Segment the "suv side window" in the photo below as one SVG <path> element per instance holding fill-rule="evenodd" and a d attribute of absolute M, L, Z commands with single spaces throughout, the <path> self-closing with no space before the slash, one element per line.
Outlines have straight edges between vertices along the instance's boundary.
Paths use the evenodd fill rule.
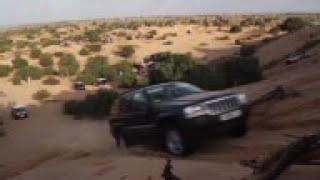
<path fill-rule="evenodd" d="M 148 107 L 148 100 L 144 93 L 141 91 L 137 91 L 139 92 L 134 92 L 132 98 L 132 110 L 135 111 L 139 111 L 139 112 L 143 111 L 143 112 L 147 111 Z"/>
<path fill-rule="evenodd" d="M 132 94 L 126 94 L 120 98 L 119 103 L 119 112 L 124 113 L 130 112 L 131 110 L 132 98 Z"/>

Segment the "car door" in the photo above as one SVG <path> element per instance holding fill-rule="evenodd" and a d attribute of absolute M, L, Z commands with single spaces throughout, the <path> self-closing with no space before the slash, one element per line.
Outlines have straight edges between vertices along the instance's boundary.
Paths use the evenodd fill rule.
<path fill-rule="evenodd" d="M 148 99 L 143 90 L 140 91 L 136 91 L 131 93 L 130 107 L 127 116 L 126 120 L 127 125 L 125 128 L 126 133 L 129 137 L 134 138 L 142 140 L 146 140 L 148 138 L 146 137 L 151 137 L 155 131 L 156 126 L 151 122 L 154 122 L 150 118 L 149 111 L 150 113 L 150 104 Z"/>

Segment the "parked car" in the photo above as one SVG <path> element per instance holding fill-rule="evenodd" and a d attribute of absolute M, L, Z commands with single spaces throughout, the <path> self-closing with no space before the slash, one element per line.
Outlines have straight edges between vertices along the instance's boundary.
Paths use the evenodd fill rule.
<path fill-rule="evenodd" d="M 110 121 L 110 131 L 119 147 L 127 147 L 135 143 L 140 143 L 149 140 L 156 142 L 161 141 L 167 151 L 174 155 L 182 156 L 191 153 L 198 141 L 213 134 L 218 130 L 227 131 L 236 136 L 244 136 L 247 131 L 247 118 L 249 114 L 249 108 L 246 95 L 242 93 L 212 92 L 203 90 L 191 84 L 180 82 L 171 82 L 169 83 L 159 84 L 128 92 L 121 95 L 117 107 L 116 114 Z"/>
<path fill-rule="evenodd" d="M 19 120 L 28 118 L 29 114 L 27 108 L 23 105 L 16 105 L 12 107 L 11 111 L 11 115 L 14 120 Z"/>
<path fill-rule="evenodd" d="M 95 82 L 96 86 L 102 86 L 107 84 L 108 82 L 107 78 L 97 78 L 96 80 L 96 84 Z"/>
<path fill-rule="evenodd" d="M 285 61 L 287 65 L 295 63 L 305 58 L 307 58 L 307 55 L 305 53 L 299 52 L 301 53 L 297 53 L 293 54 L 286 59 Z"/>
<path fill-rule="evenodd" d="M 84 82 L 80 81 L 76 81 L 74 84 L 74 89 L 77 90 L 81 90 L 79 91 L 83 90 L 86 90 L 86 87 Z"/>

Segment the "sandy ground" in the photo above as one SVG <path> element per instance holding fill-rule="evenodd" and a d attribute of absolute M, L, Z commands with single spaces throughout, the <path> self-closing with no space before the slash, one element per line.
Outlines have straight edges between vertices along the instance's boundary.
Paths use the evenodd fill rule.
<path fill-rule="evenodd" d="M 120 151 L 116 148 L 113 139 L 109 136 L 107 121 L 91 120 L 74 120 L 70 117 L 62 115 L 61 110 L 61 105 L 58 101 L 37 106 L 30 107 L 31 111 L 31 118 L 25 121 L 14 121 L 7 119 L 6 124 L 9 133 L 6 137 L 0 139 L 1 148 L 0 149 L 0 179 L 17 179 L 21 180 L 44 179 L 146 179 L 151 176 L 154 179 L 159 179 L 165 163 L 165 158 L 169 157 L 166 153 L 160 152 L 149 147 L 139 146 L 131 148 L 127 151 Z M 284 136 L 285 133 L 302 133 L 308 129 L 291 129 L 284 131 L 250 131 L 246 137 L 237 139 L 226 136 L 217 137 L 202 145 L 196 153 L 185 159 L 174 159 L 173 163 L 174 167 L 174 172 L 183 179 L 193 179 L 196 177 L 202 180 L 215 178 L 218 179 L 238 179 L 250 173 L 249 169 L 240 166 L 239 161 L 243 159 L 249 159 L 257 157 L 258 155 L 265 154 L 285 145 L 292 140 Z M 313 128 L 308 128 L 310 132 Z"/>

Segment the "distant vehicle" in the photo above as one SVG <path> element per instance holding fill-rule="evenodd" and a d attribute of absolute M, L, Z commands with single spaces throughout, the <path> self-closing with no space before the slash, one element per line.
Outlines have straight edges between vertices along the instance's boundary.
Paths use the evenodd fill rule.
<path fill-rule="evenodd" d="M 76 81 L 74 84 L 74 89 L 77 90 L 81 90 L 79 91 L 86 90 L 85 83 L 81 81 Z"/>
<path fill-rule="evenodd" d="M 297 53 L 292 55 L 288 57 L 285 61 L 287 65 L 295 63 L 307 57 L 308 56 L 304 54 L 306 53 L 299 52 L 301 53 Z"/>
<path fill-rule="evenodd" d="M 191 153 L 194 148 L 194 144 L 202 138 L 212 134 L 219 129 L 229 132 L 235 136 L 242 136 L 246 134 L 247 130 L 247 118 L 249 114 L 249 108 L 246 95 L 241 93 L 235 93 L 215 92 L 205 91 L 191 84 L 180 82 L 170 82 L 151 86 L 136 90 L 131 91 L 121 95 L 118 104 L 117 114 L 110 121 L 110 131 L 119 147 L 126 147 L 138 141 L 150 140 L 153 142 L 159 142 L 154 139 L 160 140 L 168 152 L 174 155 L 181 156 Z"/>
<path fill-rule="evenodd" d="M 97 78 L 96 80 L 96 84 L 95 82 L 96 86 L 102 86 L 107 84 L 108 82 L 107 78 Z"/>
<path fill-rule="evenodd" d="M 18 120 L 25 119 L 29 117 L 29 114 L 26 107 L 23 105 L 16 105 L 12 107 L 11 111 L 11 115 L 14 120 Z"/>

